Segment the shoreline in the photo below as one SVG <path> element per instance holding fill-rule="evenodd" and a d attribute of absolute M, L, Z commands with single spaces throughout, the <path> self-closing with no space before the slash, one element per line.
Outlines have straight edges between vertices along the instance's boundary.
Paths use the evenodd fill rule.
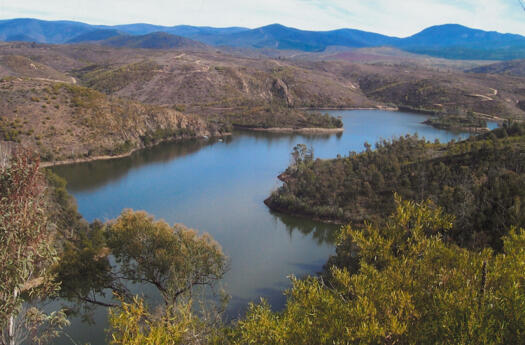
<path fill-rule="evenodd" d="M 317 108 L 303 107 L 295 108 L 299 110 L 320 111 L 324 111 L 335 110 L 333 111 L 342 110 L 346 110 L 350 111 L 355 110 L 376 110 L 393 111 L 397 111 L 401 110 L 397 107 L 393 107 L 377 105 L 378 106 L 366 107 L 323 107 Z"/>
<path fill-rule="evenodd" d="M 188 140 L 201 140 L 208 141 L 211 139 L 217 138 L 219 139 L 233 135 L 230 133 L 226 133 L 221 136 L 213 137 L 207 139 L 203 137 L 188 138 L 184 138 L 172 140 L 167 140 L 161 141 L 153 145 L 144 147 L 139 147 L 135 148 L 130 151 L 123 154 L 117 155 L 105 155 L 89 157 L 64 160 L 59 161 L 47 162 L 40 162 L 40 168 L 46 168 L 58 166 L 68 165 L 98 161 L 103 161 L 108 160 L 119 159 L 129 157 L 134 153 L 138 151 L 154 147 L 164 143 L 176 142 L 180 142 Z"/>
<path fill-rule="evenodd" d="M 73 164 L 84 163 L 96 161 L 100 161 L 116 159 L 125 158 L 131 156 L 135 152 L 147 148 L 145 147 L 143 148 L 136 148 L 126 153 L 118 155 L 112 156 L 106 155 L 90 157 L 65 160 L 49 162 L 41 162 L 39 167 L 45 168 Z"/>
<path fill-rule="evenodd" d="M 343 133 L 345 128 L 320 128 L 316 127 L 312 128 L 297 128 L 277 127 L 263 128 L 253 127 L 233 126 L 237 129 L 258 132 L 281 133 L 295 133 L 318 134 L 330 134 Z"/>
<path fill-rule="evenodd" d="M 309 220 L 326 224 L 330 224 L 344 226 L 347 222 L 339 220 L 322 218 L 313 216 L 306 214 L 294 212 L 290 212 L 288 209 L 274 206 L 270 201 L 271 197 L 269 197 L 262 202 L 268 207 L 271 212 L 281 213 L 280 214 Z"/>

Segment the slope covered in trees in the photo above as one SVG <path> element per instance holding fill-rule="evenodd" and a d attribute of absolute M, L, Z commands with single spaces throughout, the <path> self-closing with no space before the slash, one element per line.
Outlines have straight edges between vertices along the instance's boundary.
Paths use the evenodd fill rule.
<path fill-rule="evenodd" d="M 428 142 L 415 136 L 406 136 L 393 141 L 383 141 L 376 144 L 375 151 L 369 144 L 365 144 L 366 150 L 359 154 L 352 152 L 347 157 L 330 160 L 315 160 L 305 147 L 299 146 L 294 153 L 294 162 L 280 177 L 285 183 L 266 200 L 267 206 L 276 210 L 331 221 L 344 222 L 382 219 L 394 209 L 394 191 L 406 199 L 419 201 L 431 199 L 456 217 L 451 235 L 462 245 L 501 247 L 500 237 L 507 232 L 511 225 L 525 226 L 525 217 L 522 206 L 525 196 L 525 127 L 521 125 L 508 125 L 484 135 L 471 138 L 465 141 L 446 144 Z"/>

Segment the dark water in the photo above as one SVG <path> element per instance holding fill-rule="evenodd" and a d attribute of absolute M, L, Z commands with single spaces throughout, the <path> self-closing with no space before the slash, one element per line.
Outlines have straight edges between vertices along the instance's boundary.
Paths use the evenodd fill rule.
<path fill-rule="evenodd" d="M 117 217 L 124 208 L 144 210 L 171 223 L 177 222 L 210 234 L 221 244 L 230 261 L 230 269 L 221 285 L 232 297 L 229 313 L 232 317 L 241 313 L 249 302 L 264 296 L 275 308 L 282 308 L 284 300 L 282 291 L 290 286 L 287 276 L 294 274 L 298 276 L 319 272 L 329 256 L 334 252 L 333 240 L 338 227 L 270 212 L 262 202 L 280 183 L 275 177 L 289 165 L 291 149 L 300 142 L 313 147 L 315 156 L 321 158 L 333 158 L 338 154 L 347 155 L 349 151 L 362 151 L 365 140 L 372 144 L 381 138 L 388 139 L 413 132 L 430 140 L 438 139 L 443 142 L 458 138 L 460 134 L 440 130 L 421 124 L 426 116 L 397 112 L 373 111 L 332 111 L 343 117 L 345 133 L 337 135 L 295 135 L 245 132 L 236 132 L 231 138 L 215 143 L 196 142 L 167 144 L 136 153 L 128 158 L 58 167 L 54 171 L 67 179 L 69 191 L 76 197 L 80 213 L 89 221 L 96 219 L 107 220 Z M 75 320 L 67 332 L 78 343 L 104 343 L 107 311 L 101 308 L 95 314 L 96 325 L 87 325 Z M 64 344 L 72 342 L 64 340 Z"/>

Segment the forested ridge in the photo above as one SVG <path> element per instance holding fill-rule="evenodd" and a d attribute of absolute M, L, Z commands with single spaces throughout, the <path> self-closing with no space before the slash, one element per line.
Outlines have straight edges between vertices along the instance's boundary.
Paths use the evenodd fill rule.
<path fill-rule="evenodd" d="M 511 225 L 521 226 L 525 225 L 525 214 L 522 207 L 525 195 L 525 125 L 508 124 L 487 134 L 469 138 L 464 141 L 445 144 L 429 142 L 416 136 L 406 136 L 390 141 L 384 140 L 375 144 L 375 150 L 365 142 L 365 151 L 361 153 L 350 152 L 348 156 L 330 160 L 315 159 L 305 146 L 296 147 L 293 155 L 293 162 L 280 177 L 285 183 L 265 201 L 274 210 L 342 223 L 384 219 L 394 208 L 394 192 L 409 200 L 422 201 L 428 199 L 443 207 L 446 212 L 455 216 L 454 227 L 450 234 L 459 244 L 480 247 L 489 245 L 495 248 L 502 248 L 501 236 L 507 232 Z"/>

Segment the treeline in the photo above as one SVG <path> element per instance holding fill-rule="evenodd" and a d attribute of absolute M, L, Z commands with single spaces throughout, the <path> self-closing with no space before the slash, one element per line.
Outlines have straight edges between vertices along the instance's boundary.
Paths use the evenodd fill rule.
<path fill-rule="evenodd" d="M 450 236 L 461 245 L 476 247 L 491 246 L 499 250 L 502 246 L 501 237 L 507 232 L 511 225 L 525 226 L 525 213 L 522 208 L 525 197 L 525 126 L 517 124 L 507 124 L 489 133 L 460 142 L 451 142 L 447 144 L 431 143 L 415 136 L 407 136 L 391 141 L 384 140 L 376 144 L 375 150 L 365 142 L 365 151 L 359 154 L 352 152 L 346 157 L 339 157 L 333 160 L 320 160 L 296 150 L 294 162 L 280 177 L 285 183 L 265 201 L 274 210 L 344 223 L 354 221 L 383 219 L 394 210 L 394 192 L 406 199 L 418 201 L 430 199 L 456 218 Z"/>
<path fill-rule="evenodd" d="M 243 128 L 325 128 L 327 129 L 342 128 L 343 124 L 342 120 L 327 113 L 323 114 L 315 111 L 302 111 L 292 108 L 276 104 L 272 104 L 267 106 L 251 107 L 224 116 L 226 122 L 231 123 L 234 127 Z"/>

